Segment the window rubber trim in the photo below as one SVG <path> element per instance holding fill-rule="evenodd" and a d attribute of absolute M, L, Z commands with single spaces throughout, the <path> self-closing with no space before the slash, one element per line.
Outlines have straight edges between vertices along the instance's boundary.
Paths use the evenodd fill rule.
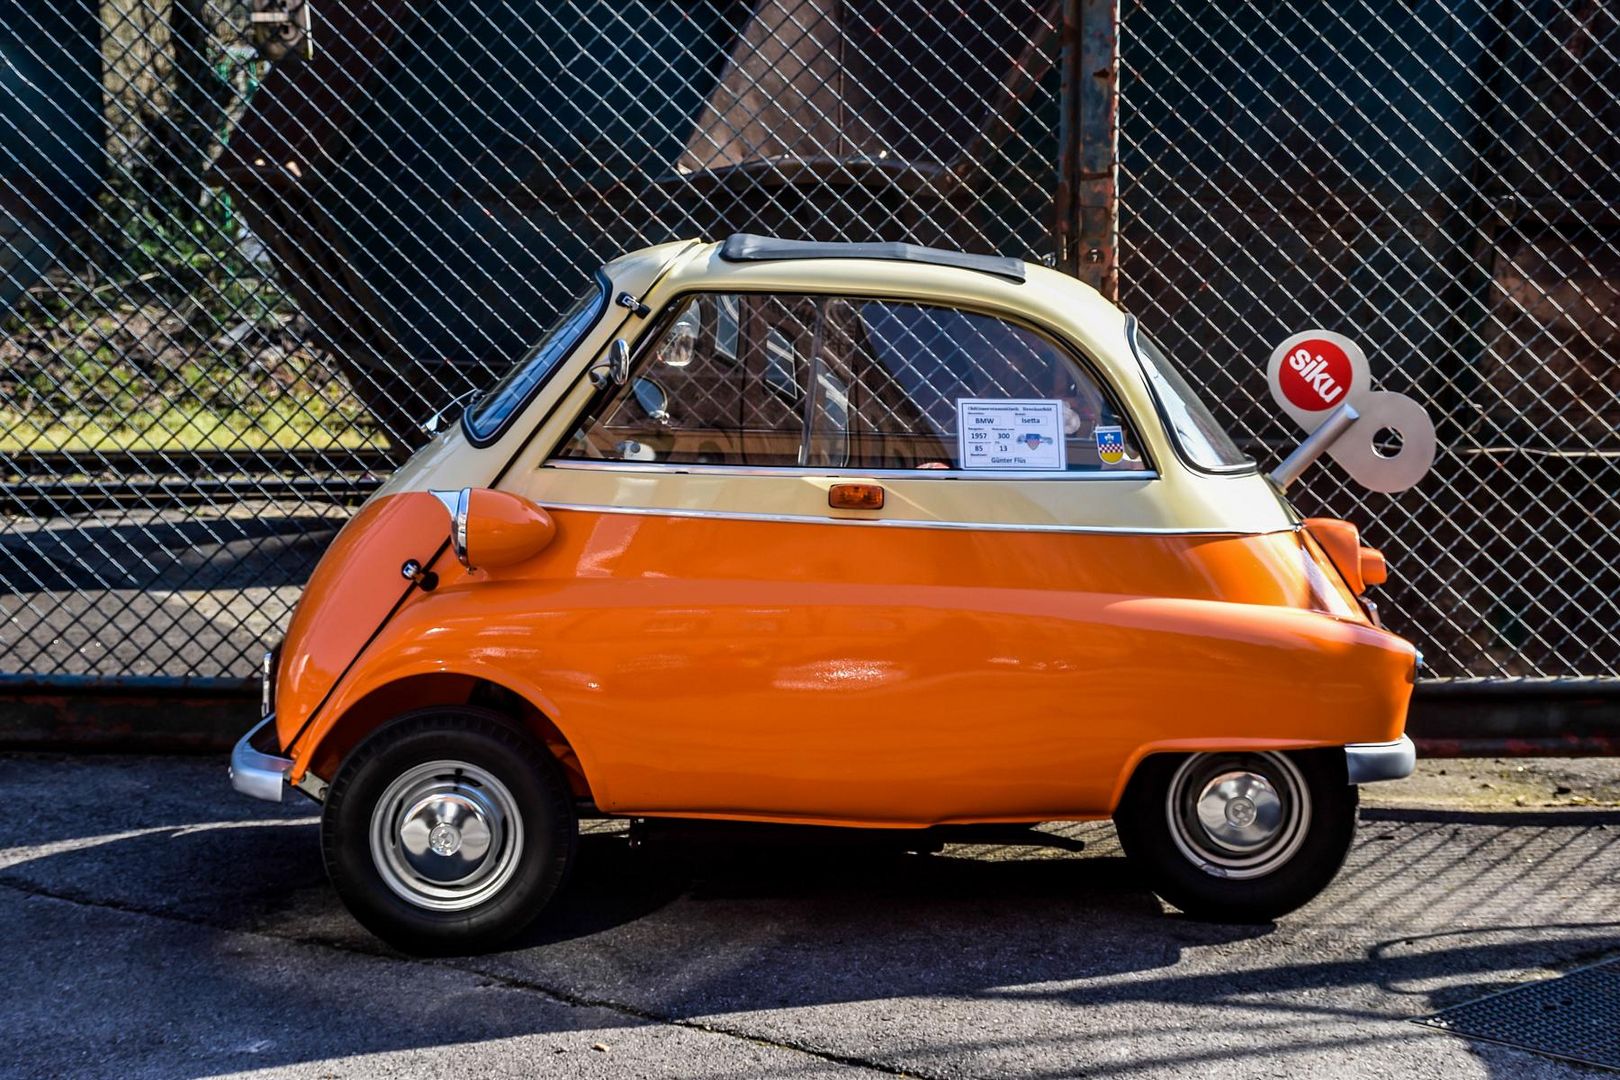
<path fill-rule="evenodd" d="M 1137 343 L 1138 319 L 1133 315 L 1127 314 L 1125 331 L 1128 345 L 1132 355 L 1139 367 L 1167 441 L 1180 462 L 1194 472 L 1214 476 L 1234 476 L 1253 475 L 1259 473 L 1259 463 L 1252 459 L 1240 464 L 1215 467 L 1204 465 L 1192 459 L 1183 444 L 1170 418 Z"/>
<path fill-rule="evenodd" d="M 493 432 L 481 439 L 474 430 L 471 417 L 474 409 L 484 402 L 482 398 L 473 401 L 462 412 L 460 422 L 464 434 L 473 448 L 484 449 L 499 441 L 508 432 L 519 416 L 526 412 L 534 399 L 550 381 L 560 363 L 558 363 L 528 391 L 521 401 L 514 405 Z M 596 307 L 589 321 L 563 348 L 563 358 L 574 351 L 583 340 L 596 330 L 611 306 L 612 283 L 603 269 L 599 267 L 594 276 L 598 289 L 598 297 Z"/>

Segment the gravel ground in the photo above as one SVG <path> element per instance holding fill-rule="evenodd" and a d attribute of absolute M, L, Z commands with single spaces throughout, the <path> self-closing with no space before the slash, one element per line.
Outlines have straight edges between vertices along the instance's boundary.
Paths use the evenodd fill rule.
<path fill-rule="evenodd" d="M 1442 759 L 1420 761 L 1415 776 L 1401 783 L 1370 785 L 1362 790 L 1363 805 L 1425 807 L 1485 810 L 1510 810 L 1524 808 L 1594 807 L 1620 808 L 1620 759 L 1608 758 Z"/>
<path fill-rule="evenodd" d="M 383 947 L 349 919 L 323 880 L 313 803 L 273 806 L 235 798 L 219 762 L 188 758 L 0 756 L 0 784 L 13 826 L 0 853 L 0 911 L 11 931 L 0 965 L 7 996 L 0 1075 L 8 1077 L 396 1076 L 725 1077 L 896 1074 L 929 1077 L 1207 1077 L 1220 1068 L 1247 1077 L 1593 1077 L 1612 1075 L 1420 1028 L 1408 1019 L 1620 953 L 1620 810 L 1517 805 L 1516 798 L 1614 800 L 1620 763 L 1426 763 L 1423 780 L 1370 791 L 1359 841 L 1335 886 L 1308 908 L 1271 926 L 1247 927 L 1193 922 L 1166 911 L 1135 879 L 1106 824 L 1047 826 L 1030 843 L 956 844 L 936 856 L 876 857 L 847 844 L 785 843 L 766 848 L 685 839 L 630 850 L 619 823 L 593 823 L 572 881 L 546 922 L 505 952 L 448 961 L 414 960 Z"/>

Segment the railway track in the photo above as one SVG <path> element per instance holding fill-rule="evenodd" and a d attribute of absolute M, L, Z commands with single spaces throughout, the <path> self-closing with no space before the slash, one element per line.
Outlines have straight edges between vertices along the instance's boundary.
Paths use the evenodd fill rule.
<path fill-rule="evenodd" d="M 36 517 L 59 517 L 122 509 L 160 510 L 193 507 L 227 507 L 247 500 L 312 501 L 347 504 L 362 500 L 384 480 L 395 464 L 385 449 L 269 450 L 61 452 L 0 452 L 0 513 Z"/>

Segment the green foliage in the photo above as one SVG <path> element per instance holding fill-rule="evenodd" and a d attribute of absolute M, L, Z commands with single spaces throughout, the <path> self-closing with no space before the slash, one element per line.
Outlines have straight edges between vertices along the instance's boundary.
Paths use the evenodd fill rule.
<path fill-rule="evenodd" d="M 63 260 L 0 325 L 0 450 L 221 449 L 263 447 L 350 447 L 381 445 L 363 408 L 326 355 L 310 343 L 311 329 L 276 282 L 262 247 L 248 234 L 228 195 L 202 186 L 203 174 L 259 80 L 258 64 L 221 51 L 199 23 L 190 49 L 177 48 L 168 63 L 186 68 L 183 78 L 157 66 L 142 75 L 148 96 L 136 105 L 138 131 L 110 145 L 116 170 L 99 197 L 94 219 L 65 246 Z"/>
<path fill-rule="evenodd" d="M 0 449 L 188 449 L 380 445 L 360 404 L 324 354 L 308 345 L 309 328 L 266 268 L 248 259 L 238 241 L 240 228 L 224 199 L 214 198 L 190 221 L 148 212 L 131 219 L 125 257 L 116 264 L 117 277 L 55 271 L 0 330 Z"/>

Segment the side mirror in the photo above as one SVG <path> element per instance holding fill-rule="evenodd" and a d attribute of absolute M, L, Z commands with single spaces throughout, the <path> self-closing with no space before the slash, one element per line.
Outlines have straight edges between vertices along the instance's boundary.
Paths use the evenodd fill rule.
<path fill-rule="evenodd" d="M 668 394 L 660 384 L 649 378 L 642 377 L 635 380 L 632 391 L 637 402 L 650 420 L 660 426 L 668 426 L 672 421 L 667 407 L 669 403 Z"/>
<path fill-rule="evenodd" d="M 430 492 L 449 510 L 451 546 L 458 560 L 468 569 L 501 568 L 519 564 L 536 556 L 552 541 L 556 532 L 555 522 L 545 510 L 522 496 L 485 488 L 464 488 L 459 491 L 436 491 Z"/>
<path fill-rule="evenodd" d="M 630 352 L 627 343 L 622 339 L 615 339 L 610 345 L 608 363 L 595 365 L 588 373 L 593 386 L 600 389 L 610 385 L 621 386 L 628 381 L 630 365 Z"/>

